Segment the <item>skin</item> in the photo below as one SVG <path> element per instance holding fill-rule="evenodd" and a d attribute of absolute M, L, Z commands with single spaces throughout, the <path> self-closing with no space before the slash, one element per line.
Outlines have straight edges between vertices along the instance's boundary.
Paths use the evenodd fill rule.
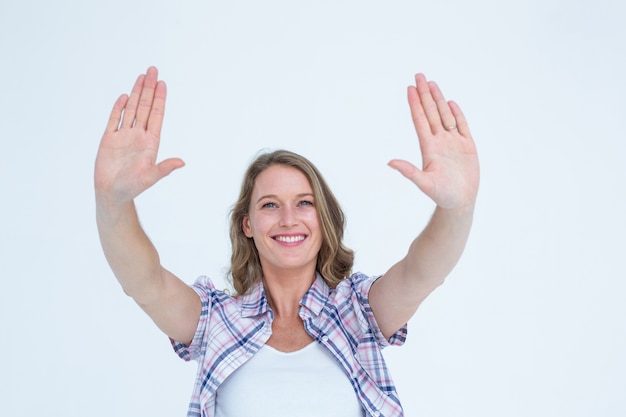
<path fill-rule="evenodd" d="M 322 244 L 322 236 L 311 185 L 305 175 L 295 168 L 278 165 L 273 165 L 257 176 L 253 192 L 249 215 L 244 218 L 242 228 L 246 236 L 253 239 L 258 250 L 263 272 L 263 282 L 270 305 L 274 313 L 274 320 L 272 324 L 272 334 L 267 344 L 280 350 L 291 351 L 304 347 L 313 340 L 306 332 L 302 321 L 299 316 L 299 302 L 314 280 L 318 253 Z"/>
<path fill-rule="evenodd" d="M 415 76 L 416 86 L 408 87 L 408 100 L 422 155 L 422 170 L 405 160 L 392 160 L 388 164 L 410 180 L 436 203 L 436 209 L 428 225 L 411 244 L 405 257 L 393 266 L 370 289 L 370 303 L 383 334 L 388 338 L 409 320 L 426 296 L 441 284 L 457 263 L 464 249 L 471 227 L 479 182 L 479 167 L 476 149 L 466 120 L 460 108 L 455 102 L 446 100 L 436 83 L 427 81 L 423 74 Z"/>
<path fill-rule="evenodd" d="M 195 333 L 201 309 L 199 297 L 186 284 L 161 265 L 158 253 L 140 226 L 133 201 L 135 197 L 184 164 L 178 157 L 156 162 L 166 101 L 166 86 L 158 77 L 157 69 L 152 67 L 137 79 L 130 96 L 123 95 L 116 101 L 100 144 L 95 169 L 96 216 L 100 238 L 106 258 L 125 292 L 145 310 L 165 334 L 176 340 L 189 343 Z M 405 256 L 388 270 L 371 288 L 369 296 L 374 315 L 384 335 L 389 337 L 408 321 L 428 294 L 441 284 L 460 258 L 470 232 L 479 179 L 478 156 L 465 117 L 456 103 L 446 100 L 437 85 L 419 73 L 415 78 L 415 86 L 408 87 L 408 99 L 421 150 L 422 168 L 400 159 L 390 161 L 389 165 L 411 181 L 435 202 L 436 208 L 429 223 L 411 244 Z M 311 342 L 298 315 L 299 302 L 315 277 L 315 257 L 321 244 L 321 236 L 310 184 L 300 172 L 292 168 L 273 166 L 260 174 L 255 185 L 249 216 L 244 219 L 242 230 L 257 245 L 264 273 L 264 283 L 270 304 L 275 314 L 270 345 L 282 351 L 295 351 Z M 305 239 L 289 243 L 277 241 L 277 236 L 299 236 Z"/>
<path fill-rule="evenodd" d="M 168 174 L 184 165 L 182 160 L 175 158 L 156 163 L 165 106 L 166 90 L 165 82 L 157 81 L 157 70 L 151 66 L 145 75 L 139 76 L 132 90 L 130 97 L 123 95 L 116 100 L 100 144 L 96 159 L 94 179 L 96 202 L 96 216 L 100 239 L 106 257 L 113 271 L 126 293 L 133 298 L 149 315 L 164 333 L 176 340 L 191 342 L 201 311 L 201 303 L 196 293 L 187 285 L 170 272 L 161 266 L 158 253 L 140 226 L 133 199 Z"/>

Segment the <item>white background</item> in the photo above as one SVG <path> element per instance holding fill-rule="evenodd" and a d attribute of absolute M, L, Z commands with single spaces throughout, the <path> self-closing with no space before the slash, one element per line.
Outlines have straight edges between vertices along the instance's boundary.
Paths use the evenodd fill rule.
<path fill-rule="evenodd" d="M 626 315 L 625 290 L 626 183 L 624 122 L 626 83 L 624 7 L 619 0 L 439 1 L 207 1 L 0 1 L 0 196 L 0 416 L 184 416 L 196 368 L 171 353 L 169 342 L 122 291 L 103 258 L 95 229 L 92 174 L 97 145 L 113 103 L 149 65 L 157 65 L 170 90 L 161 156 L 181 156 L 188 164 L 137 199 L 141 220 L 161 254 L 164 265 L 190 283 L 202 273 L 222 282 L 229 261 L 228 212 L 236 197 L 244 169 L 261 148 L 285 148 L 304 154 L 321 169 L 348 214 L 347 244 L 357 251 L 355 270 L 380 274 L 401 257 L 434 208 L 409 181 L 385 165 L 390 158 L 420 159 L 405 97 L 415 72 L 424 72 L 464 108 L 479 149 L 483 175 L 474 228 L 464 257 L 447 282 L 426 301 L 410 323 L 407 345 L 384 351 L 408 416 L 626 416 Z"/>

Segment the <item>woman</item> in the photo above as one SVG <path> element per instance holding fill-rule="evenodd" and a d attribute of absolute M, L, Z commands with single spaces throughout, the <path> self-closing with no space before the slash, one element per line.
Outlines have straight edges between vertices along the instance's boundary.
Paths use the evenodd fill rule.
<path fill-rule="evenodd" d="M 122 95 L 114 106 L 96 158 L 95 183 L 98 230 L 107 260 L 123 288 L 171 339 L 179 356 L 200 361 L 198 373 L 188 416 L 364 416 L 403 416 L 402 409 L 380 351 L 389 344 L 402 344 L 406 334 L 405 325 L 427 295 L 440 285 L 461 256 L 471 226 L 479 176 L 476 150 L 464 116 L 456 103 L 446 101 L 436 84 L 417 74 L 416 85 L 408 88 L 409 103 L 422 151 L 423 169 L 399 159 L 389 163 L 433 199 L 437 206 L 425 230 L 413 241 L 406 255 L 380 278 L 351 273 L 353 254 L 342 243 L 344 219 L 338 204 L 316 168 L 305 158 L 284 150 L 262 155 L 249 167 L 231 218 L 232 261 L 231 273 L 237 294 L 234 298 L 214 288 L 209 279 L 202 277 L 191 287 L 161 266 L 158 254 L 140 226 L 132 199 L 185 163 L 176 157 L 156 163 L 166 96 L 165 84 L 157 79 L 157 69 L 151 68 L 136 81 L 130 96 Z"/>

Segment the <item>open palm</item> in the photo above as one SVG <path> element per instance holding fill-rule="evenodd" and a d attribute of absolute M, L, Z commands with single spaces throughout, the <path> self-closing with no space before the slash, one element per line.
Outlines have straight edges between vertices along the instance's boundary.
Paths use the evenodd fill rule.
<path fill-rule="evenodd" d="M 95 169 L 95 188 L 98 196 L 108 198 L 119 203 L 128 202 L 174 170 L 183 166 L 184 162 L 177 158 L 172 158 L 156 163 L 164 114 L 166 95 L 166 87 L 164 81 L 157 81 L 158 74 L 156 68 L 150 67 L 146 74 L 139 76 L 132 90 L 130 97 L 123 95 L 119 97 L 114 106 L 99 147 Z"/>
<path fill-rule="evenodd" d="M 422 74 L 417 74 L 416 85 L 408 88 L 408 99 L 422 154 L 422 170 L 406 160 L 393 160 L 388 164 L 399 171 L 414 183 L 440 207 L 448 209 L 455 209 L 473 205 L 478 191 L 479 171 L 477 152 L 465 118 L 459 106 L 454 101 L 446 101 L 438 86 L 432 81 L 428 82 Z"/>

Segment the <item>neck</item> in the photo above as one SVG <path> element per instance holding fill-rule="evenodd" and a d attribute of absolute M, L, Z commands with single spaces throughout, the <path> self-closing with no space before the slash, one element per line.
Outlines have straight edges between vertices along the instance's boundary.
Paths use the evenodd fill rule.
<path fill-rule="evenodd" d="M 305 271 L 273 273 L 269 271 L 264 270 L 263 283 L 268 301 L 276 317 L 297 317 L 299 312 L 300 302 L 305 293 L 307 292 L 315 279 L 316 275 L 315 269 Z"/>

